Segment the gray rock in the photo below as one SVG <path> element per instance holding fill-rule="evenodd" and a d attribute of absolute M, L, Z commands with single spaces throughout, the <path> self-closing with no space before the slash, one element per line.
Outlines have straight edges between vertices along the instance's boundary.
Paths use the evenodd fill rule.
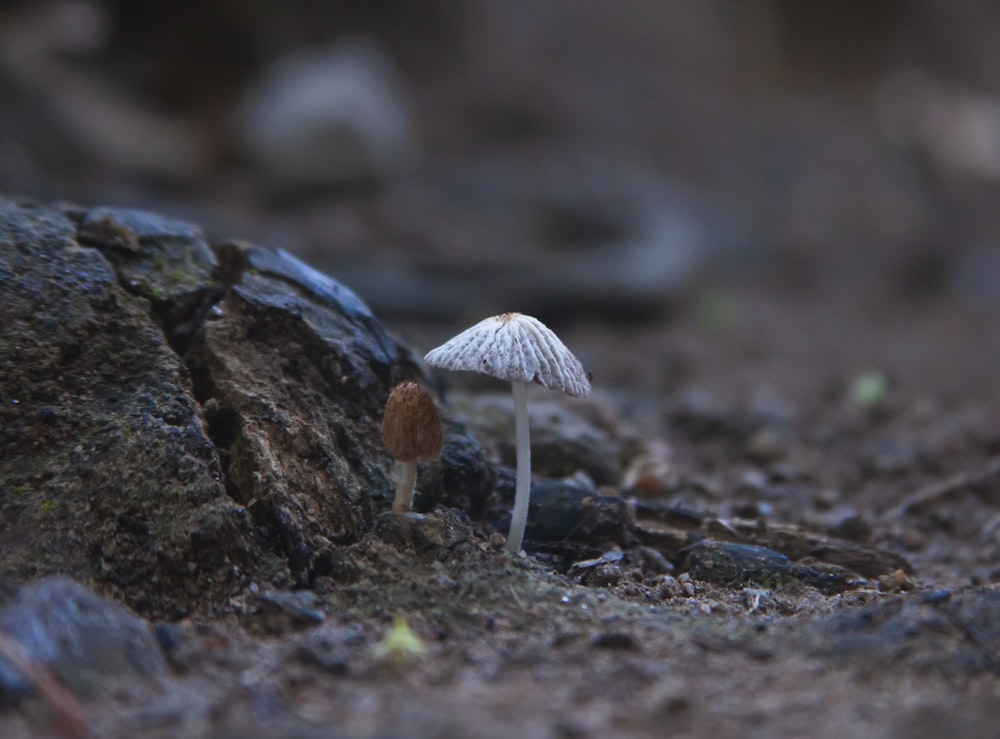
<path fill-rule="evenodd" d="M 860 669 L 885 669 L 886 665 L 917 665 L 943 675 L 965 678 L 976 673 L 995 674 L 1000 666 L 1000 594 L 986 587 L 956 592 L 943 590 L 912 598 L 889 598 L 860 609 L 836 614 L 810 624 L 797 638 L 812 654 L 840 660 L 847 660 Z"/>
<path fill-rule="evenodd" d="M 974 307 L 984 310 L 996 310 L 1000 305 L 1000 245 L 994 244 L 976 245 L 965 250 L 958 255 L 950 276 L 951 290 L 958 299 Z"/>
<path fill-rule="evenodd" d="M 100 247 L 115 247 L 136 254 L 142 253 L 144 248 L 156 251 L 166 257 L 173 255 L 169 247 L 174 245 L 195 246 L 199 252 L 194 258 L 205 264 L 214 264 L 214 257 L 208 248 L 200 227 L 150 212 L 123 208 L 97 207 L 84 211 L 79 225 L 78 238 L 80 243 Z"/>
<path fill-rule="evenodd" d="M 622 477 L 623 441 L 604 414 L 602 407 L 595 401 L 569 402 L 559 395 L 538 393 L 532 396 L 528 405 L 533 474 L 559 479 L 583 471 L 599 485 L 615 485 Z M 514 435 L 513 404 L 509 392 L 466 394 L 454 393 L 449 398 L 457 413 L 469 426 L 481 444 L 495 448 L 501 462 L 512 467 L 516 462 Z"/>
<path fill-rule="evenodd" d="M 195 611 L 231 610 L 231 599 L 254 582 L 277 589 L 301 587 L 330 572 L 339 545 L 362 539 L 392 500 L 391 460 L 381 446 L 381 416 L 390 390 L 400 379 L 426 380 L 411 350 L 395 341 L 353 291 L 285 253 L 234 243 L 210 250 L 198 228 L 153 214 L 112 209 L 58 210 L 0 199 L 0 342 L 6 349 L 0 359 L 0 577 L 19 583 L 47 573 L 71 573 L 119 595 L 140 613 L 173 618 Z M 455 448 L 440 461 L 434 489 L 438 499 L 471 506 L 492 489 L 493 472 L 467 433 L 456 422 L 448 435 Z"/>
<path fill-rule="evenodd" d="M 260 560 L 247 512 L 226 496 L 218 457 L 204 426 L 183 365 L 150 314 L 150 303 L 124 289 L 112 263 L 96 249 L 79 245 L 75 223 L 56 210 L 0 199 L 0 340 L 0 388 L 0 574 L 20 582 L 48 573 L 73 573 L 121 593 L 139 611 L 178 614 L 191 591 L 203 594 L 208 602 L 222 602 L 238 580 L 235 562 Z"/>
<path fill-rule="evenodd" d="M 293 187 L 313 187 L 392 177 L 412 167 L 417 156 L 416 140 L 401 91 L 402 84 L 387 54 L 373 41 L 357 40 L 341 43 L 326 49 L 297 53 L 274 63 L 246 96 L 236 125 L 247 152 L 278 184 Z"/>
<path fill-rule="evenodd" d="M 199 227 L 151 212 L 105 207 L 97 207 L 82 213 L 78 229 L 79 243 L 97 247 L 114 268 L 120 283 L 127 291 L 149 301 L 154 319 L 163 329 L 168 343 L 182 355 L 187 350 L 194 334 L 212 304 L 221 298 L 225 288 L 218 260 Z"/>
<path fill-rule="evenodd" d="M 165 662 L 148 624 L 117 604 L 102 598 L 80 585 L 62 577 L 53 577 L 40 580 L 24 587 L 13 602 L 0 612 L 0 632 L 17 644 L 28 658 L 50 670 L 75 693 L 82 696 L 91 695 L 102 687 L 120 681 L 153 681 L 165 674 Z M 30 687 L 30 682 L 0 656 L 0 704 L 15 703 Z"/>

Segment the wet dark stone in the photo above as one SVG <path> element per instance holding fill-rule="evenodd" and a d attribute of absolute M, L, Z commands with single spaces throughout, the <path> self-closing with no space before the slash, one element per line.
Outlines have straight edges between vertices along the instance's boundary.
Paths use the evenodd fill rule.
<path fill-rule="evenodd" d="M 721 585 L 743 584 L 752 582 L 762 585 L 771 585 L 789 579 L 791 563 L 787 557 L 775 551 L 757 546 L 715 541 L 702 541 L 688 548 L 685 553 L 684 567 L 692 578 Z"/>
<path fill-rule="evenodd" d="M 204 243 L 204 238 L 199 227 L 155 213 L 125 208 L 98 207 L 86 210 L 79 225 L 78 238 L 82 244 L 100 247 L 115 247 L 138 253 L 145 246 L 154 245 L 157 249 L 175 244 Z"/>
<path fill-rule="evenodd" d="M 623 498 L 615 496 L 600 495 L 592 490 L 561 481 L 540 481 L 532 484 L 526 533 L 526 538 L 538 544 L 568 540 L 577 542 L 592 543 L 620 539 L 628 520 L 627 506 Z"/>
<path fill-rule="evenodd" d="M 29 658 L 48 668 L 70 689 L 81 696 L 92 695 L 101 685 L 118 680 L 151 680 L 165 672 L 165 665 L 157 643 L 147 623 L 116 603 L 104 599 L 80 585 L 62 577 L 53 577 L 40 580 L 24 587 L 13 601 L 0 612 L 0 632 L 19 645 Z M 25 693 L 30 692 L 30 683 L 0 656 L 0 704 L 16 704 Z"/>
<path fill-rule="evenodd" d="M 396 341 L 351 290 L 286 253 L 244 244 L 222 249 L 222 264 L 197 227 L 149 213 L 105 208 L 71 211 L 0 199 L 0 346 L 0 383 L 7 401 L 0 406 L 0 576 L 22 583 L 41 574 L 69 572 L 113 588 L 138 612 L 168 619 L 231 608 L 231 598 L 253 581 L 278 589 L 306 587 L 334 571 L 332 549 L 364 538 L 393 499 L 392 462 L 381 445 L 381 418 L 388 393 L 400 379 L 427 381 L 414 351 Z M 428 488 L 427 504 L 441 502 L 479 511 L 492 488 L 492 471 L 469 435 L 456 423 L 450 427 L 449 448 Z"/>
<path fill-rule="evenodd" d="M 34 687 L 27 677 L 23 675 L 11 664 L 0 656 L 0 709 L 17 706 L 26 697 L 31 695 L 34 691 Z"/>
<path fill-rule="evenodd" d="M 78 239 L 83 243 L 97 247 L 114 267 L 120 283 L 125 289 L 150 301 L 156 321 L 163 329 L 170 344 L 181 353 L 186 353 L 193 335 L 211 306 L 223 297 L 225 290 L 216 284 L 218 262 L 199 227 L 152 213 L 126 209 L 96 208 L 85 213 L 78 230 Z"/>
<path fill-rule="evenodd" d="M 378 332 L 388 345 L 392 346 L 396 343 L 389 339 L 368 306 L 348 287 L 303 262 L 284 250 L 273 251 L 259 247 L 250 247 L 247 251 L 247 258 L 249 266 L 260 273 L 279 278 L 306 291 L 323 303 L 336 309 L 353 320 L 359 319 L 370 323 Z"/>
<path fill-rule="evenodd" d="M 706 540 L 695 544 L 685 550 L 685 558 L 682 566 L 692 578 L 724 586 L 741 586 L 753 583 L 765 587 L 780 587 L 795 583 L 809 584 L 827 594 L 839 592 L 851 586 L 851 579 L 841 573 L 822 571 L 793 562 L 783 554 L 764 547 L 730 542 Z"/>
<path fill-rule="evenodd" d="M 419 470 L 414 507 L 418 512 L 429 512 L 439 505 L 448 505 L 467 511 L 473 519 L 478 519 L 486 513 L 496 481 L 496 472 L 486 459 L 482 450 L 463 425 L 451 420 L 444 420 L 444 445 L 440 459 L 430 464 L 420 466 Z"/>

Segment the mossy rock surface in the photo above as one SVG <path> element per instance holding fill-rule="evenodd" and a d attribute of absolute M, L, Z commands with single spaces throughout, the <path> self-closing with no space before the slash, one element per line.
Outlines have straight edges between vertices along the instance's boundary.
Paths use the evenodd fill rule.
<path fill-rule="evenodd" d="M 395 381 L 423 378 L 411 352 L 392 338 L 352 292 L 282 252 L 231 244 L 219 252 L 238 261 L 218 258 L 197 227 L 142 212 L 110 209 L 78 210 L 0 199 L 0 389 L 0 576 L 16 583 L 57 572 L 90 582 L 147 615 L 179 616 L 192 611 L 213 611 L 253 581 L 301 587 L 323 572 L 334 547 L 357 540 L 391 502 L 390 462 L 378 441 L 381 410 Z M 486 479 L 492 474 L 480 457 L 471 464 Z M 451 438 L 469 446 L 461 428 L 451 428 Z"/>

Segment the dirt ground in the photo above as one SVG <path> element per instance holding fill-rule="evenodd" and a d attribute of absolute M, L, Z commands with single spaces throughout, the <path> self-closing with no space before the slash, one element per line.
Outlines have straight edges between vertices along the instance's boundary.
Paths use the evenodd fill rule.
<path fill-rule="evenodd" d="M 841 14 L 781 2 L 709 3 L 689 13 L 631 2 L 623 13 L 586 1 L 581 7 L 434 3 L 428 16 L 331 14 L 383 42 L 401 63 L 425 160 L 420 170 L 376 186 L 282 189 L 216 142 L 201 178 L 177 179 L 43 147 L 7 168 L 3 187 L 59 198 L 147 206 L 184 215 L 218 233 L 290 248 L 358 290 L 389 329 L 423 353 L 478 318 L 522 306 L 554 327 L 594 375 L 594 398 L 568 402 L 610 438 L 618 476 L 600 489 L 629 501 L 629 526 L 614 541 L 586 542 L 510 556 L 496 532 L 449 509 L 383 521 L 309 589 L 269 599 L 248 591 L 223 618 L 159 625 L 171 673 L 159 684 L 122 684 L 83 703 L 95 736 L 328 737 L 919 737 L 1000 736 L 1000 213 L 997 209 L 1000 71 L 992 53 L 991 4 L 849 3 Z M 80 68 L 148 105 L 151 78 L 174 107 L 217 135 L 218 110 L 203 101 L 260 68 L 260 49 L 193 90 L 189 72 L 163 52 L 138 80 L 134 60 L 145 25 L 111 2 L 100 5 L 125 33 Z M 634 275 L 613 286 L 593 277 L 631 252 L 642 196 L 653 188 L 653 210 L 697 212 L 694 267 L 677 273 L 657 262 L 663 280 L 652 290 Z M 689 547 L 704 541 L 777 550 L 818 579 L 778 570 L 728 580 L 693 560 Z M 24 121 L 57 114 L 24 91 L 8 71 L 0 88 L 21 106 L 0 120 L 18 141 L 31 139 Z M 26 738 L 49 726 L 44 702 L 0 715 L 0 734 Z M 487 382 L 449 377 L 446 398 L 498 389 Z M 479 440 L 505 467 L 503 432 Z M 283 16 L 284 45 L 306 31 Z M 585 265 L 586 279 L 570 274 L 573 261 L 602 253 Z M 457 401 L 445 410 L 476 427 Z M 893 97 L 917 77 L 919 95 Z"/>

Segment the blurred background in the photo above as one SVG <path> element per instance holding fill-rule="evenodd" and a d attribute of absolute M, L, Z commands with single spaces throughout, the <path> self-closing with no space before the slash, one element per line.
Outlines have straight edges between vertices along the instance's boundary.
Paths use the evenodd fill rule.
<path fill-rule="evenodd" d="M 899 385 L 952 398 L 997 397 L 1000 381 L 1000 5 L 992 0 L 845 0 L 835 3 L 800 0 L 420 0 L 291 0 L 283 3 L 224 0 L 0 1 L 0 189 L 45 199 L 152 209 L 199 223 L 213 240 L 236 236 L 294 252 L 356 290 L 397 333 L 424 351 L 484 316 L 512 309 L 535 314 L 558 330 L 605 386 L 659 392 L 696 388 L 740 398 L 769 387 L 794 400 L 828 396 L 871 369 Z"/>

